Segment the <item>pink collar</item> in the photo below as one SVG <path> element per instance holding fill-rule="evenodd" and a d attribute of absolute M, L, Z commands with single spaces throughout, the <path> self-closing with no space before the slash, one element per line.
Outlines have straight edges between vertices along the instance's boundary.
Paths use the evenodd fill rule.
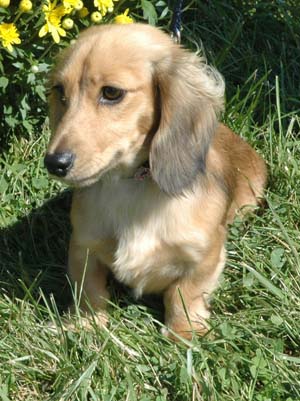
<path fill-rule="evenodd" d="M 143 164 L 143 165 L 139 167 L 135 173 L 133 178 L 136 180 L 141 181 L 145 180 L 147 178 L 151 177 L 151 173 L 149 165 L 149 163 L 148 161 Z"/>

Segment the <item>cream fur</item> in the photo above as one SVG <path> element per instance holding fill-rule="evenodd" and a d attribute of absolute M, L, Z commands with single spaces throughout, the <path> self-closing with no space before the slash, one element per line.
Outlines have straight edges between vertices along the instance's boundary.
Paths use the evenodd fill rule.
<path fill-rule="evenodd" d="M 48 149 L 49 156 L 71 151 L 75 158 L 72 167 L 62 180 L 75 187 L 71 216 L 73 229 L 69 253 L 69 272 L 73 281 L 83 285 L 84 293 L 82 308 L 93 307 L 102 322 L 109 294 L 106 287 L 107 274 L 110 270 L 117 279 L 133 288 L 137 296 L 147 293 L 162 293 L 165 305 L 165 322 L 169 329 L 168 335 L 173 338 L 172 331 L 189 338 L 193 330 L 202 335 L 207 329 L 208 307 L 209 296 L 216 287 L 226 259 L 224 247 L 227 223 L 232 221 L 235 212 L 245 205 L 256 205 L 263 191 L 266 179 L 266 169 L 263 161 L 252 148 L 218 121 L 218 116 L 223 107 L 224 83 L 220 74 L 202 60 L 174 44 L 166 34 L 153 27 L 134 24 L 130 26 L 103 26 L 89 29 L 80 36 L 76 44 L 63 53 L 51 78 L 50 117 L 53 134 Z M 105 105 L 98 101 L 104 86 L 113 86 L 125 90 L 125 97 L 115 104 Z M 135 172 L 146 160 L 150 160 L 151 176 L 140 181 L 134 178 Z M 64 103 L 57 86 L 64 91 Z M 86 274 L 82 284 L 85 266 Z"/>

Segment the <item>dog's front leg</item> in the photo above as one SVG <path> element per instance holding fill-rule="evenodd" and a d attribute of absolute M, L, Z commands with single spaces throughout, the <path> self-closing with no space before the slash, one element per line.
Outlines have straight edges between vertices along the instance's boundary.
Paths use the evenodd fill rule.
<path fill-rule="evenodd" d="M 69 274 L 72 281 L 77 287 L 77 295 L 81 295 L 79 301 L 80 309 L 86 313 L 93 311 L 95 312 L 94 317 L 99 324 L 107 324 L 107 319 L 105 311 L 109 297 L 109 293 L 106 287 L 107 281 L 108 268 L 99 261 L 94 253 L 85 247 L 81 246 L 76 240 L 75 236 L 72 236 L 69 249 Z"/>
<path fill-rule="evenodd" d="M 176 341 L 178 338 L 171 333 L 174 332 L 187 339 L 191 339 L 193 332 L 199 335 L 203 335 L 207 332 L 208 328 L 207 320 L 210 315 L 208 304 L 210 294 L 217 286 L 219 277 L 225 265 L 225 251 L 221 237 L 220 241 L 216 241 L 197 268 L 193 271 L 188 273 L 170 286 L 164 293 L 165 315 L 165 323 L 169 330 L 165 330 L 164 334 Z"/>

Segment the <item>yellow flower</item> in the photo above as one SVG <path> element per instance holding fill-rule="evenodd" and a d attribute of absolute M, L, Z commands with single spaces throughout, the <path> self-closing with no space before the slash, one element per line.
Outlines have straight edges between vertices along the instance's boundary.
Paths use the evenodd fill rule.
<path fill-rule="evenodd" d="M 0 24 L 0 39 L 2 43 L 3 47 L 4 47 L 8 49 L 8 51 L 12 52 L 13 50 L 12 44 L 20 44 L 21 42 L 20 37 L 19 39 L 19 34 L 16 27 L 13 23 L 4 23 Z"/>
<path fill-rule="evenodd" d="M 128 16 L 129 10 L 129 8 L 127 8 L 123 14 L 118 15 L 114 18 L 114 22 L 118 24 L 128 24 L 133 23 L 133 19 L 132 18 Z"/>
<path fill-rule="evenodd" d="M 114 7 L 114 5 L 113 1 L 119 1 L 117 0 L 94 0 L 94 6 L 98 8 L 98 9 L 101 13 L 102 16 L 105 16 L 107 12 L 112 12 Z"/>
<path fill-rule="evenodd" d="M 25 13 L 31 11 L 32 7 L 32 2 L 29 0 L 23 0 L 19 3 L 19 7 L 20 11 L 25 12 Z"/>
<path fill-rule="evenodd" d="M 35 74 L 39 72 L 39 69 L 38 65 L 32 65 L 30 71 L 31 69 L 31 72 Z"/>
<path fill-rule="evenodd" d="M 82 9 L 83 7 L 83 2 L 80 0 L 63 0 L 63 4 L 65 8 L 70 10 L 70 12 L 74 9 L 78 11 Z"/>
<path fill-rule="evenodd" d="M 70 18 L 65 18 L 62 23 L 63 28 L 67 30 L 68 30 L 72 29 L 74 25 L 74 21 Z"/>
<path fill-rule="evenodd" d="M 91 16 L 91 21 L 95 23 L 98 23 L 102 20 L 102 16 L 100 12 L 96 11 L 92 13 Z"/>
<path fill-rule="evenodd" d="M 5 8 L 7 8 L 10 4 L 10 0 L 0 0 L 0 7 Z"/>
<path fill-rule="evenodd" d="M 82 8 L 82 9 L 78 11 L 78 14 L 80 18 L 85 18 L 89 13 L 88 9 L 85 7 Z"/>
<path fill-rule="evenodd" d="M 69 13 L 68 9 L 62 5 L 56 6 L 57 1 L 55 0 L 52 4 L 50 0 L 49 0 L 47 1 L 48 5 L 43 5 L 43 11 L 45 16 L 46 24 L 40 29 L 39 33 L 39 37 L 42 37 L 49 33 L 52 35 L 53 39 L 56 43 L 59 43 L 61 35 L 63 38 L 66 34 L 65 30 L 61 26 L 61 20 L 63 16 Z"/>

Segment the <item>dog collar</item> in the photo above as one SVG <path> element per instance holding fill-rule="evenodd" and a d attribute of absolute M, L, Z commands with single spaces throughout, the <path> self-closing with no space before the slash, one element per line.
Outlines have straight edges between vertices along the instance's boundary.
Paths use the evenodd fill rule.
<path fill-rule="evenodd" d="M 134 179 L 138 181 L 142 181 L 146 179 L 147 178 L 151 177 L 151 173 L 150 168 L 149 161 L 146 161 L 145 163 L 138 168 L 134 175 Z"/>

